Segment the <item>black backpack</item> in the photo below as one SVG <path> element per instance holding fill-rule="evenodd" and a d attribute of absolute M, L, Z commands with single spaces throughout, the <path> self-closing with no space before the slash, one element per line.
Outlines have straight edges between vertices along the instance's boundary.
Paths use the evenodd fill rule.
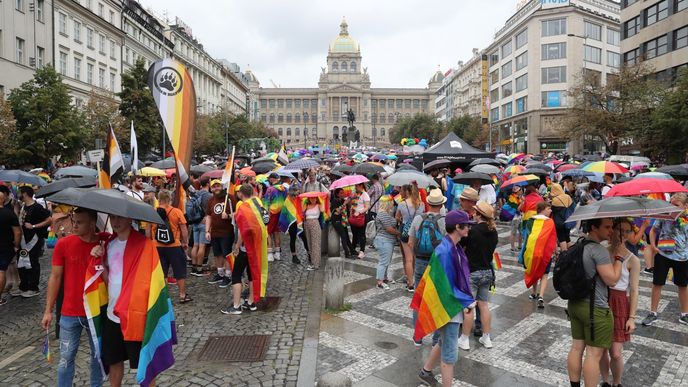
<path fill-rule="evenodd" d="M 268 225 L 270 220 L 270 214 L 260 203 L 257 199 L 254 198 L 250 199 L 252 200 L 254 204 L 257 208 L 260 213 L 260 214 L 262 221 L 265 225 Z"/>
<path fill-rule="evenodd" d="M 164 222 L 164 225 L 157 225 L 155 236 L 156 241 L 162 244 L 168 245 L 174 243 L 175 239 L 170 226 L 169 219 L 167 212 L 162 208 L 158 208 L 157 212 Z"/>

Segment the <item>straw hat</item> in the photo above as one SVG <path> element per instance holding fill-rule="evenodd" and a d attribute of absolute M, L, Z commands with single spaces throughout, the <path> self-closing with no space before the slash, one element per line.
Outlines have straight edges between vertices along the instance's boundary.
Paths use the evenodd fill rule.
<path fill-rule="evenodd" d="M 443 205 L 446 201 L 447 200 L 440 189 L 432 189 L 427 197 L 427 203 L 430 205 L 436 206 Z"/>
<path fill-rule="evenodd" d="M 481 200 L 477 202 L 477 203 L 473 208 L 480 214 L 484 217 L 488 219 L 493 220 L 494 218 L 494 209 L 491 205 L 484 201 Z"/>
<path fill-rule="evenodd" d="M 463 199 L 476 202 L 479 200 L 479 196 L 478 191 L 470 187 L 466 187 L 463 191 L 460 196 L 460 199 Z"/>

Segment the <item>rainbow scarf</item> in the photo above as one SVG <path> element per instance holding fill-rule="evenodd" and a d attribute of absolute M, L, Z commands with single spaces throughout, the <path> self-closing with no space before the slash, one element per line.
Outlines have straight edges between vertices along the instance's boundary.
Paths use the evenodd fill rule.
<path fill-rule="evenodd" d="M 299 233 L 303 231 L 303 213 L 300 201 L 296 198 L 290 197 L 292 196 L 287 196 L 279 216 L 279 230 L 284 233 L 286 233 L 291 225 L 296 222 Z"/>
<path fill-rule="evenodd" d="M 526 287 L 530 288 L 543 276 L 555 250 L 557 241 L 554 221 L 550 218 L 542 216 L 536 216 L 531 218 L 526 227 L 523 238 L 524 242 L 522 249 L 519 255 L 519 263 L 523 263 L 525 270 L 524 279 Z"/>
<path fill-rule="evenodd" d="M 260 299 L 266 295 L 266 290 L 268 274 L 267 245 L 267 229 L 262 220 L 261 214 L 258 208 L 261 204 L 259 199 L 252 197 L 249 201 L 243 201 L 238 203 L 235 215 L 235 220 L 245 248 L 248 256 L 248 264 L 253 282 L 254 297 L 254 304 L 261 300 Z"/>
<path fill-rule="evenodd" d="M 319 203 L 320 212 L 320 216 L 319 220 L 322 227 L 330 218 L 330 206 L 329 195 L 327 196 L 320 196 L 317 198 Z M 304 212 L 307 207 L 307 198 L 303 198 L 300 204 L 300 207 Z"/>
<path fill-rule="evenodd" d="M 467 258 L 461 247 L 456 247 L 450 237 L 445 236 L 442 241 L 435 249 L 412 299 L 411 307 L 418 312 L 418 316 L 414 333 L 414 340 L 418 340 L 442 327 L 465 308 L 475 303 L 470 287 L 468 263 Z"/>
<path fill-rule="evenodd" d="M 275 185 L 268 188 L 264 196 L 265 206 L 269 211 L 271 215 L 279 215 L 281 211 L 287 196 L 287 191 L 285 187 L 281 183 Z"/>
<path fill-rule="evenodd" d="M 515 193 L 511 193 L 508 197 L 501 209 L 500 214 L 500 220 L 505 221 L 510 221 L 516 216 L 518 212 L 518 208 L 522 201 L 519 195 Z"/>

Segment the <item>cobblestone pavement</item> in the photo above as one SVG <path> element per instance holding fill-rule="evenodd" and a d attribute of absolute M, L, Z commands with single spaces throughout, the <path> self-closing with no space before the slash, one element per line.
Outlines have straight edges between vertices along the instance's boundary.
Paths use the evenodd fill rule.
<path fill-rule="evenodd" d="M 221 314 L 220 309 L 228 304 L 230 289 L 221 289 L 216 285 L 207 285 L 207 277 L 188 277 L 188 293 L 195 299 L 191 303 L 182 305 L 178 304 L 178 292 L 175 286 L 170 286 L 175 311 L 179 343 L 174 348 L 176 362 L 173 368 L 164 372 L 158 379 L 158 386 L 234 386 L 253 385 L 274 386 L 296 386 L 304 341 L 309 304 L 310 287 L 314 280 L 314 274 L 305 270 L 305 265 L 293 265 L 288 254 L 284 254 L 284 261 L 270 263 L 267 295 L 281 297 L 280 305 L 271 312 L 262 311 L 246 312 L 238 316 Z M 56 369 L 59 358 L 58 344 L 51 329 L 51 345 L 54 361 L 49 365 L 41 354 L 44 333 L 39 326 L 45 300 L 44 290 L 49 272 L 50 250 L 42 258 L 43 269 L 41 285 L 42 295 L 31 299 L 11 298 L 7 304 L 0 307 L 0 386 L 52 386 L 56 384 Z M 199 353 L 210 336 L 229 335 L 271 335 L 264 361 L 239 363 L 202 362 L 198 360 Z M 84 332 L 77 359 L 76 366 L 75 386 L 87 386 L 89 378 L 87 337 Z M 125 375 L 125 385 L 135 385 L 133 371 Z M 282 251 L 288 251 L 288 238 L 283 238 Z M 304 253 L 299 244 L 299 254 L 303 259 Z"/>
<path fill-rule="evenodd" d="M 470 340 L 471 351 L 460 351 L 455 373 L 454 386 L 542 386 L 549 385 L 568 386 L 566 358 L 571 342 L 569 326 L 565 313 L 565 301 L 557 297 L 550 283 L 545 299 L 546 309 L 538 309 L 528 298 L 529 293 L 523 284 L 523 272 L 508 244 L 508 228 L 501 224 L 498 228 L 500 235 L 499 251 L 504 267 L 497 274 L 497 288 L 491 299 L 493 349 L 484 349 L 473 336 Z M 420 386 L 416 376 L 430 349 L 429 337 L 419 349 L 413 345 L 411 312 L 409 306 L 412 294 L 407 292 L 402 284 L 393 284 L 389 290 L 377 290 L 374 279 L 378 253 L 371 249 L 364 260 L 346 261 L 346 302 L 352 305 L 351 310 L 334 315 L 322 313 L 317 370 L 317 376 L 332 371 L 338 371 L 349 376 L 356 386 Z M 639 322 L 649 311 L 651 277 L 641 276 L 637 330 L 630 344 L 625 345 L 623 354 L 626 361 L 626 368 L 622 382 L 625 386 L 671 386 L 688 385 L 688 326 L 680 324 L 677 293 L 674 285 L 665 286 L 659 308 L 659 321 L 652 327 L 642 327 Z M 389 272 L 393 279 L 403 276 L 400 252 L 397 247 Z"/>

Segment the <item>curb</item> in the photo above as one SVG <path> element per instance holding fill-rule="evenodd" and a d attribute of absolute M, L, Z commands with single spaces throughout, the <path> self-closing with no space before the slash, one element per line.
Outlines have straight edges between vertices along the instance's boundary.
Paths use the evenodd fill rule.
<path fill-rule="evenodd" d="M 310 286 L 309 305 L 305 330 L 303 346 L 300 362 L 297 382 L 297 386 L 310 387 L 315 385 L 317 361 L 317 357 L 320 328 L 320 316 L 322 308 L 323 296 L 323 270 L 313 271 L 314 275 L 310 281 Z"/>

